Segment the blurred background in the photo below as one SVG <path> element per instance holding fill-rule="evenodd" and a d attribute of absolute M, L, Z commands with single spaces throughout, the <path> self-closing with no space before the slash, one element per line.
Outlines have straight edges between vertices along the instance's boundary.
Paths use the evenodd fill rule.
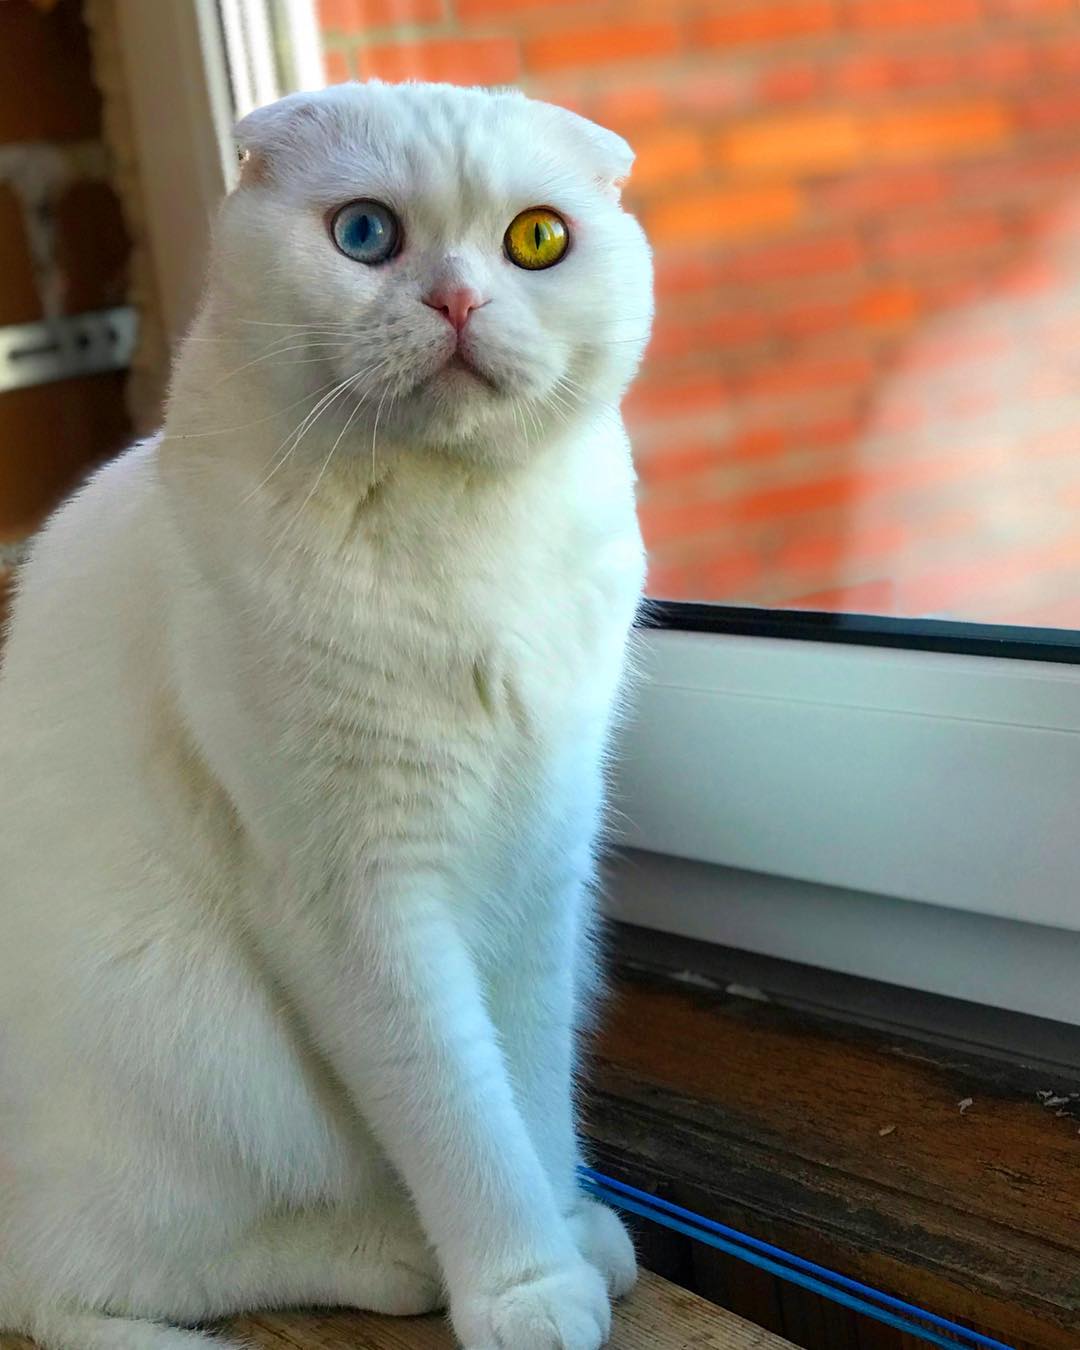
<path fill-rule="evenodd" d="M 641 477 L 641 513 L 651 560 L 649 592 L 658 597 L 1080 628 L 1080 7 L 1075 0 L 265 0 L 221 0 L 218 14 L 235 112 L 294 84 L 372 77 L 521 85 L 529 93 L 565 104 L 624 133 L 639 153 L 626 198 L 656 247 L 658 315 L 645 369 L 626 405 Z M 18 384 L 0 346 L 0 569 L 63 493 L 157 416 L 170 351 L 154 287 L 155 241 L 141 211 L 138 121 L 126 97 L 133 55 L 117 60 L 113 27 L 135 0 L 0 0 L 0 345 L 5 326 L 132 310 L 140 340 L 109 358 L 119 368 Z M 299 31 L 316 44 L 317 76 L 287 48 Z"/>

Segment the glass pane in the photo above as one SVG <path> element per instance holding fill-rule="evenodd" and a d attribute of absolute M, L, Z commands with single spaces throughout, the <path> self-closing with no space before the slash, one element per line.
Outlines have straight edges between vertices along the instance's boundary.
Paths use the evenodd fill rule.
<path fill-rule="evenodd" d="M 643 221 L 657 251 L 658 316 L 645 368 L 626 405 L 641 474 L 641 516 L 651 555 L 650 593 L 662 597 L 1080 627 L 1080 9 L 1070 0 L 670 0 L 654 6 L 566 0 L 322 0 L 318 8 L 328 78 L 428 78 L 470 83 L 518 83 L 532 94 L 566 104 L 623 132 L 639 152 L 626 200 Z"/>

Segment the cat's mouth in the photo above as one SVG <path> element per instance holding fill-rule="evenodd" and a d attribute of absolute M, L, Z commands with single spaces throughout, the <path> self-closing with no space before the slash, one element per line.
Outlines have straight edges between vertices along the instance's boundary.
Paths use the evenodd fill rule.
<path fill-rule="evenodd" d="M 462 376 L 469 377 L 481 383 L 494 392 L 499 392 L 499 388 L 495 381 L 483 370 L 458 346 L 436 373 L 436 376 L 448 375 L 452 378 L 457 378 Z"/>

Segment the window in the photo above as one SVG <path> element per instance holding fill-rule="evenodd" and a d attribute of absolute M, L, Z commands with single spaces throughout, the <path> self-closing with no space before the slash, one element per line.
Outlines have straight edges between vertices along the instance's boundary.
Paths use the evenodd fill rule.
<path fill-rule="evenodd" d="M 1080 500 L 1080 321 L 1075 316 L 1080 279 L 1080 99 L 1080 16 L 1073 5 L 999 0 L 988 5 L 762 0 L 638 9 L 580 0 L 554 6 L 496 0 L 326 0 L 318 6 L 329 79 L 371 76 L 521 84 L 528 92 L 570 105 L 626 134 L 639 154 L 626 199 L 646 225 L 657 252 L 658 314 L 646 367 L 627 404 L 643 483 L 642 518 L 652 561 L 650 592 L 672 599 L 1080 627 L 1080 545 L 1074 524 Z"/>
<path fill-rule="evenodd" d="M 1057 0 L 914 3 L 909 0 L 691 0 L 657 9 L 589 0 L 221 0 L 192 0 L 129 19 L 142 54 L 187 52 L 183 172 L 174 153 L 158 186 L 163 238 L 186 232 L 174 255 L 191 260 L 207 209 L 229 175 L 227 114 L 292 86 L 366 76 L 519 84 L 622 130 L 639 151 L 627 196 L 657 247 L 658 319 L 645 370 L 626 403 L 642 479 L 641 514 L 651 554 L 650 595 L 667 601 L 663 628 L 642 635 L 648 673 L 621 748 L 618 793 L 623 842 L 638 850 L 615 899 L 634 921 L 931 988 L 1076 1021 L 1074 1002 L 1035 968 L 1080 952 L 1080 847 L 1072 820 L 1080 782 L 1080 533 L 1080 319 L 1080 201 L 1074 181 L 1080 165 L 1080 13 Z M 165 218 L 186 177 L 203 188 L 187 195 L 187 224 Z M 175 275 L 171 291 L 178 320 L 192 300 L 191 276 Z M 161 100 L 168 71 L 133 96 Z M 1010 955 L 1022 951 L 1028 968 L 1017 979 Z"/>

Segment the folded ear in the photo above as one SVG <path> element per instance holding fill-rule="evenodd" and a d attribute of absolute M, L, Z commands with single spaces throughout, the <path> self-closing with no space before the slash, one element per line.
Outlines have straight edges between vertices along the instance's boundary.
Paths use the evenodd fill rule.
<path fill-rule="evenodd" d="M 562 135 L 576 148 L 582 160 L 591 171 L 602 190 L 618 199 L 622 185 L 628 177 L 635 157 L 634 152 L 626 140 L 615 132 L 565 108 L 555 105 L 545 105 Z"/>
<path fill-rule="evenodd" d="M 235 125 L 234 134 L 240 158 L 241 172 L 240 187 L 263 184 L 274 181 L 285 162 L 303 145 L 310 144 L 312 137 L 326 123 L 330 110 L 324 93 L 298 92 L 251 111 Z"/>

